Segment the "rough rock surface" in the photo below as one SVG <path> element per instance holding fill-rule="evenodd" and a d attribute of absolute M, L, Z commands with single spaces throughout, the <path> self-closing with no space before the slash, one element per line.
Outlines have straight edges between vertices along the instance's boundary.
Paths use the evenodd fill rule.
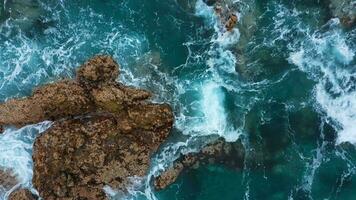
<path fill-rule="evenodd" d="M 17 179 L 13 176 L 11 171 L 7 170 L 4 170 L 0 169 L 0 192 L 2 188 L 1 187 L 7 191 L 8 190 L 9 190 L 14 187 L 17 183 Z"/>
<path fill-rule="evenodd" d="M 244 148 L 241 141 L 233 142 L 226 142 L 222 137 L 216 141 L 212 143 L 208 144 L 204 147 L 197 153 L 190 153 L 186 155 L 182 155 L 179 159 L 174 162 L 173 166 L 165 171 L 154 179 L 154 185 L 157 190 L 161 190 L 174 183 L 183 170 L 191 168 L 197 168 L 202 165 L 216 164 L 220 164 L 232 169 L 239 170 L 243 168 L 245 155 Z"/>
<path fill-rule="evenodd" d="M 58 199 L 107 199 L 106 195 L 103 190 L 104 185 L 124 192 L 131 183 L 129 177 L 144 177 L 149 167 L 151 155 L 167 137 L 172 126 L 173 120 L 172 112 L 169 106 L 164 104 L 155 104 L 145 101 L 152 95 L 146 91 L 125 86 L 115 81 L 119 74 L 119 66 L 110 56 L 96 56 L 81 66 L 78 71 L 76 80 L 68 80 L 46 85 L 37 89 L 31 97 L 18 100 L 12 100 L 0 105 L 0 125 L 20 125 L 39 122 L 45 120 L 51 120 L 55 121 L 52 127 L 36 139 L 33 152 L 34 170 L 33 184 L 38 191 L 41 197 L 47 200 Z"/>
<path fill-rule="evenodd" d="M 356 21 L 356 1 L 352 0 L 330 0 L 330 4 L 329 5 L 331 12 L 334 17 L 338 17 L 343 25 L 346 27 L 352 27 L 355 25 Z"/>
<path fill-rule="evenodd" d="M 20 189 L 18 190 L 17 190 L 11 193 L 8 199 L 9 200 L 35 200 L 37 199 L 35 195 L 32 194 L 29 190 L 25 189 Z"/>
<path fill-rule="evenodd" d="M 18 126 L 22 126 L 26 124 L 37 123 L 48 119 L 55 120 L 65 117 L 79 115 L 94 111 L 94 106 L 87 94 L 87 92 L 77 83 L 73 81 L 68 80 L 46 85 L 35 90 L 32 97 L 22 99 L 10 100 L 5 103 L 0 105 L 0 126 L 9 124 Z"/>

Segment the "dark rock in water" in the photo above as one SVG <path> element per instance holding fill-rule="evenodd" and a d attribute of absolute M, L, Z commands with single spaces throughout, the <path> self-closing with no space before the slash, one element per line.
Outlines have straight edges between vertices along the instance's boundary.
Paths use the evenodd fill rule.
<path fill-rule="evenodd" d="M 7 191 L 14 187 L 18 182 L 14 175 L 13 176 L 11 171 L 7 170 L 0 169 L 0 192 L 3 189 Z"/>
<path fill-rule="evenodd" d="M 349 28 L 354 26 L 356 22 L 356 2 L 352 0 L 330 0 L 330 5 L 329 5 L 332 15 L 339 18 L 341 22 L 344 26 Z"/>
<path fill-rule="evenodd" d="M 8 199 L 9 200 L 35 200 L 37 199 L 35 195 L 32 194 L 29 190 L 25 189 L 20 189 L 18 190 L 17 190 L 11 193 Z"/>
<path fill-rule="evenodd" d="M 107 186 L 124 192 L 131 183 L 129 177 L 144 177 L 149 167 L 151 153 L 156 151 L 160 144 L 167 138 L 173 123 L 173 115 L 169 106 L 164 104 L 155 104 L 144 101 L 152 95 L 146 91 L 125 86 L 114 81 L 119 75 L 118 65 L 110 56 L 96 56 L 79 68 L 76 81 L 72 80 L 63 81 L 46 85 L 36 90 L 32 97 L 18 100 L 11 100 L 0 105 L 0 125 L 22 125 L 47 120 L 56 120 L 51 128 L 35 140 L 33 157 L 34 163 L 34 171 L 33 184 L 43 199 L 107 199 L 102 187 Z"/>
<path fill-rule="evenodd" d="M 226 142 L 222 137 L 216 141 L 205 146 L 199 152 L 195 153 L 190 153 L 186 155 L 182 155 L 179 159 L 174 162 L 173 166 L 164 172 L 154 179 L 154 185 L 157 190 L 161 190 L 174 183 L 183 170 L 191 168 L 197 168 L 202 165 L 216 164 L 220 164 L 232 169 L 239 170 L 243 169 L 244 163 L 245 153 L 244 148 L 240 140 L 236 142 Z"/>

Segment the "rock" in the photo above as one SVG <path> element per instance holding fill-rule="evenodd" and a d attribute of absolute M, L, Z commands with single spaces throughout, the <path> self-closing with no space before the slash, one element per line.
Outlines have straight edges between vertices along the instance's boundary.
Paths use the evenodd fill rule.
<path fill-rule="evenodd" d="M 26 124 L 32 124 L 47 120 L 56 120 L 64 117 L 80 115 L 94 111 L 94 105 L 84 88 L 82 88 L 78 83 L 68 80 L 46 85 L 35 90 L 32 97 L 22 99 L 10 100 L 3 104 L 0 104 L 0 126 L 5 125 L 9 125 L 22 126 Z"/>
<path fill-rule="evenodd" d="M 232 31 L 236 24 L 237 24 L 238 20 L 237 14 L 236 16 L 234 13 L 231 13 L 228 18 L 226 24 L 225 22 L 225 27 L 227 31 Z"/>
<path fill-rule="evenodd" d="M 334 17 L 338 17 L 340 20 L 340 21 L 345 27 L 350 28 L 354 26 L 356 22 L 356 2 L 353 0 L 329 0 L 330 2 L 329 7 L 331 11 L 332 16 Z"/>
<path fill-rule="evenodd" d="M 14 187 L 18 182 L 15 176 L 13 176 L 11 171 L 2 169 L 0 167 L 0 192 L 2 188 L 7 191 Z"/>
<path fill-rule="evenodd" d="M 21 126 L 46 120 L 54 121 L 53 126 L 35 140 L 33 152 L 34 169 L 33 184 L 43 199 L 107 199 L 103 189 L 105 185 L 124 192 L 131 183 L 129 177 L 141 177 L 145 176 L 149 167 L 150 157 L 167 137 L 173 124 L 173 116 L 170 106 L 163 104 L 155 104 L 145 101 L 152 95 L 147 91 L 125 86 L 114 81 L 118 78 L 119 71 L 117 63 L 110 56 L 96 56 L 79 68 L 76 80 L 67 80 L 45 85 L 35 90 L 32 96 L 27 98 L 10 100 L 0 105 L 0 126 L 12 125 Z M 14 180 L 6 173 L 1 173 L 0 185 L 13 185 Z M 26 192 L 20 191 L 13 194 L 16 198 L 20 196 L 28 196 Z"/>
<path fill-rule="evenodd" d="M 197 153 L 190 153 L 185 155 L 181 155 L 181 157 L 173 163 L 173 166 L 162 173 L 154 179 L 153 184 L 156 190 L 160 190 L 164 189 L 171 184 L 174 183 L 183 170 L 193 168 L 197 168 L 202 165 L 208 165 L 215 164 L 224 165 L 224 166 L 232 169 L 239 170 L 243 168 L 245 155 L 244 148 L 241 141 L 233 142 L 226 142 L 222 137 L 216 141 L 205 146 Z"/>
<path fill-rule="evenodd" d="M 137 176 L 145 176 L 149 166 L 150 156 L 158 147 L 168 135 L 172 122 L 172 115 L 168 106 L 162 105 L 144 105 L 129 107 L 126 112 L 130 113 L 121 113 L 117 115 L 98 115 L 85 118 L 61 121 L 56 123 L 47 131 L 37 139 L 34 145 L 34 152 L 33 156 L 34 164 L 34 174 L 33 183 L 43 199 L 73 198 L 106 199 L 105 194 L 102 189 L 106 185 L 119 190 L 124 191 L 130 184 L 128 177 Z"/>
<path fill-rule="evenodd" d="M 9 200 L 35 200 L 37 199 L 35 195 L 32 194 L 29 190 L 25 189 L 20 189 L 18 190 L 17 190 L 11 193 L 8 199 Z"/>
<path fill-rule="evenodd" d="M 81 85 L 86 86 L 90 88 L 96 86 L 100 84 L 109 82 L 113 82 L 118 78 L 119 74 L 119 66 L 118 64 L 112 57 L 108 56 L 96 56 L 85 63 L 78 69 L 77 74 L 77 80 Z"/>

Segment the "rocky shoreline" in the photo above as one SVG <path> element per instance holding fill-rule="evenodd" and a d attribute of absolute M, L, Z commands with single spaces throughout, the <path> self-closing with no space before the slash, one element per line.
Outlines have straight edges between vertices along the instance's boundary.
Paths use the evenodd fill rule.
<path fill-rule="evenodd" d="M 67 80 L 49 84 L 36 89 L 31 97 L 20 99 L 10 100 L 0 105 L 0 126 L 8 125 L 21 126 L 47 120 L 54 120 L 54 125 L 36 139 L 33 152 L 34 170 L 33 185 L 38 191 L 40 196 L 45 199 L 108 199 L 103 189 L 106 186 L 124 192 L 131 183 L 129 177 L 144 177 L 149 167 L 150 157 L 167 137 L 173 124 L 173 115 L 169 106 L 165 104 L 154 104 L 146 101 L 150 96 L 149 92 L 125 86 L 115 81 L 119 74 L 119 66 L 110 56 L 95 56 L 78 69 L 76 80 Z"/>

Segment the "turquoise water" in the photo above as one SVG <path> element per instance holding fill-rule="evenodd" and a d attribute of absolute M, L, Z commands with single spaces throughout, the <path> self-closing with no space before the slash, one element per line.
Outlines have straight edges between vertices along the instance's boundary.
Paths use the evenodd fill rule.
<path fill-rule="evenodd" d="M 356 199 L 356 73 L 355 53 L 356 49 L 355 29 L 343 29 L 337 19 L 330 19 L 327 2 L 315 0 L 262 0 L 238 2 L 240 23 L 229 35 L 220 31 L 212 9 L 199 0 L 85 0 L 24 0 L 30 3 L 31 10 L 15 15 L 7 12 L 17 6 L 9 0 L 5 6 L 1 2 L 0 32 L 0 102 L 10 98 L 29 95 L 36 86 L 61 79 L 74 77 L 76 67 L 92 56 L 103 53 L 113 55 L 121 65 L 121 74 L 118 78 L 126 84 L 148 89 L 155 94 L 154 101 L 171 103 L 175 113 L 175 128 L 169 140 L 153 158 L 149 175 L 156 174 L 169 165 L 179 153 L 197 150 L 195 139 L 205 140 L 207 135 L 219 135 L 230 141 L 241 140 L 247 153 L 243 170 L 228 169 L 223 166 L 206 166 L 184 172 L 173 185 L 163 191 L 155 192 L 150 186 L 148 178 L 141 184 L 129 189 L 128 199 L 186 200 L 285 199 L 330 199 L 351 200 Z M 32 165 L 31 146 L 35 136 L 50 126 L 49 121 L 17 130 L 9 127 L 0 138 L 0 167 L 13 169 L 23 186 L 31 188 Z M 6 198 L 8 193 L 2 192 L 0 198 Z"/>

